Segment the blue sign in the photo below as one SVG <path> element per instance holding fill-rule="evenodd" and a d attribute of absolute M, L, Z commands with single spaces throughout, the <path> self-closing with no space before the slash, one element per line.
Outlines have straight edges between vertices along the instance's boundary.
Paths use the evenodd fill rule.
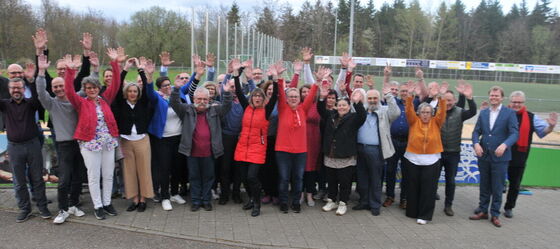
<path fill-rule="evenodd" d="M 429 60 L 413 59 L 407 59 L 406 62 L 406 66 L 409 67 L 429 67 Z"/>

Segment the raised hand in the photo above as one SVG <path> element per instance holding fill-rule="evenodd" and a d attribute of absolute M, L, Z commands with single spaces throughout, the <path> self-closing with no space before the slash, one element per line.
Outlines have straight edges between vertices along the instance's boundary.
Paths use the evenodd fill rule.
<path fill-rule="evenodd" d="M 234 72 L 233 65 L 232 67 L 233 60 L 232 60 L 228 63 L 227 68 L 227 74 L 232 74 Z"/>
<path fill-rule="evenodd" d="M 252 79 L 253 77 L 253 62 L 251 58 L 249 58 L 249 59 L 243 62 L 242 65 L 244 68 L 244 72 L 243 72 L 247 78 L 248 79 Z"/>
<path fill-rule="evenodd" d="M 310 64 L 311 60 L 313 56 L 312 49 L 308 47 L 304 47 L 301 51 L 303 62 L 306 64 Z"/>
<path fill-rule="evenodd" d="M 156 65 L 152 60 L 147 60 L 145 65 L 144 63 L 144 72 L 146 72 L 146 74 L 150 76 L 154 74 L 154 72 L 156 69 Z"/>
<path fill-rule="evenodd" d="M 439 89 L 439 93 L 442 95 L 446 93 L 449 87 L 449 86 L 448 82 L 444 81 L 443 81 Z"/>
<path fill-rule="evenodd" d="M 374 77 L 373 75 L 366 75 L 365 80 L 366 78 L 366 85 L 370 88 L 368 89 L 373 89 L 375 88 L 375 84 Z"/>
<path fill-rule="evenodd" d="M 363 96 L 360 91 L 354 91 L 352 94 L 352 95 L 351 99 L 353 103 L 359 103 L 363 102 Z"/>
<path fill-rule="evenodd" d="M 86 55 L 87 56 L 89 51 L 92 49 L 92 43 L 93 39 L 91 34 L 86 32 L 87 33 L 83 33 L 82 37 L 82 41 L 81 39 L 80 42 L 84 51 L 84 55 Z"/>
<path fill-rule="evenodd" d="M 39 75 L 44 75 L 45 71 L 46 70 L 47 70 L 50 65 L 50 61 L 47 60 L 47 56 L 43 54 L 42 54 L 38 56 L 38 61 Z"/>
<path fill-rule="evenodd" d="M 471 84 L 467 83 L 464 85 L 463 96 L 464 94 L 467 99 L 472 99 L 473 97 L 473 89 Z"/>
<path fill-rule="evenodd" d="M 349 53 L 343 53 L 339 60 L 340 60 L 341 66 L 343 68 L 347 68 L 348 66 L 349 61 L 351 61 L 351 57 L 347 54 Z"/>
<path fill-rule="evenodd" d="M 276 70 L 278 74 L 278 78 L 279 77 L 286 71 L 286 68 L 284 66 L 283 61 L 279 60 L 280 61 L 277 61 L 275 65 L 276 65 Z"/>
<path fill-rule="evenodd" d="M 93 66 L 95 72 L 96 71 L 97 73 L 100 64 L 98 56 L 95 52 L 91 51 L 90 51 L 88 55 L 89 57 L 90 64 Z"/>
<path fill-rule="evenodd" d="M 387 61 L 387 63 L 384 69 L 384 76 L 387 77 L 391 76 L 392 72 L 392 67 Z"/>
<path fill-rule="evenodd" d="M 27 79 L 33 79 L 36 69 L 35 64 L 33 63 L 26 63 L 24 73 L 24 77 Z"/>
<path fill-rule="evenodd" d="M 72 57 L 72 55 L 68 54 L 65 55 L 61 58 L 63 59 L 61 59 L 56 63 L 61 62 L 65 65 L 65 67 L 73 69 L 75 69 L 71 66 L 73 66 Z"/>
<path fill-rule="evenodd" d="M 297 60 L 293 62 L 293 69 L 295 74 L 300 74 L 303 69 L 303 62 L 298 60 Z"/>
<path fill-rule="evenodd" d="M 420 67 L 416 67 L 415 70 L 415 75 L 419 80 L 423 80 L 424 78 L 424 74 L 422 70 L 421 71 Z"/>
<path fill-rule="evenodd" d="M 216 56 L 212 53 L 208 53 L 206 56 L 205 66 L 206 65 L 208 67 L 213 67 L 216 61 Z"/>
<path fill-rule="evenodd" d="M 350 57 L 350 61 L 349 59 L 347 66 L 348 66 L 348 72 L 353 72 L 353 70 L 357 65 Z"/>
<path fill-rule="evenodd" d="M 549 115 L 549 119 L 548 117 L 547 121 L 549 125 L 549 126 L 554 127 L 556 126 L 558 119 L 558 113 L 554 112 L 551 112 Z"/>
<path fill-rule="evenodd" d="M 458 82 L 455 88 L 458 93 L 464 95 L 465 87 L 466 83 L 465 81 L 461 79 L 462 80 L 458 80 Z"/>
<path fill-rule="evenodd" d="M 134 57 L 126 60 L 123 70 L 127 71 L 136 64 L 136 67 L 139 69 L 144 69 L 144 65 L 139 63 L 137 63 L 135 62 L 139 60 L 138 59 Z"/>
<path fill-rule="evenodd" d="M 46 49 L 47 41 L 48 43 L 47 35 L 46 31 L 44 29 L 40 28 L 39 28 L 32 37 L 34 44 L 35 48 L 39 51 L 39 50 L 42 51 Z"/>
<path fill-rule="evenodd" d="M 228 66 L 231 66 L 232 74 L 233 72 L 236 76 L 239 71 L 239 69 L 243 66 L 238 58 L 235 58 L 231 60 Z"/>
<path fill-rule="evenodd" d="M 320 89 L 320 98 L 323 99 L 328 95 L 329 90 L 330 86 L 326 81 L 324 82 L 321 81 L 323 80 L 319 80 L 318 83 L 321 82 L 322 82 L 319 89 Z"/>
<path fill-rule="evenodd" d="M 199 55 L 195 54 L 193 54 L 192 57 L 193 62 L 196 67 L 200 62 L 201 60 Z"/>
<path fill-rule="evenodd" d="M 435 97 L 439 94 L 440 90 L 440 86 L 436 82 L 432 82 L 428 85 L 430 86 L 428 90 L 429 92 L 429 96 L 434 97 Z"/>
<path fill-rule="evenodd" d="M 107 52 L 106 53 L 109 58 L 113 61 L 116 61 L 119 57 L 119 51 L 118 53 L 117 49 L 111 48 L 107 48 Z M 123 51 L 124 53 L 124 50 Z"/>
<path fill-rule="evenodd" d="M 171 61 L 171 56 L 169 52 L 165 51 L 164 51 L 159 55 L 162 65 L 166 67 L 170 65 L 175 62 L 172 59 Z"/>
<path fill-rule="evenodd" d="M 73 58 L 73 64 L 75 69 L 79 68 L 82 64 L 82 56 L 80 55 L 74 55 Z"/>
<path fill-rule="evenodd" d="M 135 59 L 135 62 L 137 66 L 138 67 L 142 69 L 144 69 L 145 66 L 147 62 L 147 58 L 143 56 L 139 57 L 136 61 Z"/>
<path fill-rule="evenodd" d="M 116 58 L 119 63 L 125 62 L 128 57 L 128 55 L 126 55 L 125 50 L 123 47 L 118 47 L 117 49 L 118 57 Z"/>
<path fill-rule="evenodd" d="M 195 72 L 196 72 L 195 78 L 198 80 L 205 74 L 206 70 L 206 65 L 203 61 L 199 61 L 199 62 L 196 66 Z"/>

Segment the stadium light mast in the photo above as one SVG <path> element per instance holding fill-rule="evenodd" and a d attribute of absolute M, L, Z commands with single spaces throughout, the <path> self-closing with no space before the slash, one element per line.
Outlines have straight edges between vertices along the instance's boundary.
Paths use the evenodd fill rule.
<path fill-rule="evenodd" d="M 337 43 L 337 32 L 338 14 L 338 8 L 335 13 L 335 19 L 334 36 L 334 40 L 333 55 L 333 59 L 336 55 Z M 333 61 L 333 70 L 336 64 L 334 58 Z"/>
<path fill-rule="evenodd" d="M 348 52 L 349 56 L 352 56 L 353 42 L 354 18 L 354 4 L 355 0 L 350 0 L 351 4 L 350 11 L 350 22 L 349 39 L 349 43 Z"/>

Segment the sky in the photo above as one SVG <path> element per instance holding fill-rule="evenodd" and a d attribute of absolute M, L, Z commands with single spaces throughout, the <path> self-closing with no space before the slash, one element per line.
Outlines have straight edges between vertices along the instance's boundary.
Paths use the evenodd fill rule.
<path fill-rule="evenodd" d="M 59 6 L 68 7 L 79 12 L 87 11 L 89 9 L 101 10 L 106 16 L 111 17 L 119 21 L 127 21 L 132 14 L 138 11 L 154 6 L 158 6 L 174 10 L 183 11 L 190 14 L 192 8 L 202 9 L 207 8 L 215 8 L 223 6 L 228 9 L 234 1 L 212 0 L 207 0 L 203 1 L 197 0 L 169 0 L 165 1 L 157 0 L 96 0 L 92 1 L 76 0 L 50 0 L 58 2 Z M 455 0 L 419 0 L 423 9 L 431 13 L 435 13 L 441 2 L 446 2 L 448 6 L 455 2 Z M 251 11 L 264 5 L 264 0 L 235 0 L 243 11 Z M 276 0 L 278 7 L 285 3 L 289 3 L 297 12 L 304 1 L 300 0 Z M 509 12 L 511 6 L 515 3 L 519 5 L 522 0 L 500 0 L 505 13 Z M 468 9 L 475 8 L 480 2 L 480 0 L 462 0 Z M 378 9 L 385 2 L 393 2 L 393 0 L 374 0 L 375 7 Z M 23 0 L 38 8 L 42 0 Z M 527 5 L 531 11 L 538 0 L 527 0 Z M 560 1 L 551 1 L 552 8 L 560 9 Z M 368 0 L 361 0 L 365 4 Z M 317 0 L 309 0 L 313 3 Z M 335 4 L 338 0 L 332 0 Z M 405 0 L 408 4 L 411 0 Z M 329 0 L 321 0 L 325 2 Z"/>

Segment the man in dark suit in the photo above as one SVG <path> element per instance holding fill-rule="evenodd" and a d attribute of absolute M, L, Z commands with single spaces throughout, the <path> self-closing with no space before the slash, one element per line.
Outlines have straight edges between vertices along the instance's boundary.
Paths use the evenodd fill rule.
<path fill-rule="evenodd" d="M 497 227 L 501 227 L 501 223 L 499 219 L 502 196 L 508 164 L 511 159 L 511 148 L 518 139 L 518 123 L 515 111 L 502 105 L 504 96 L 504 92 L 501 87 L 495 86 L 489 90 L 489 99 L 490 107 L 481 111 L 472 134 L 472 140 L 475 152 L 478 158 L 478 164 L 480 175 L 480 184 L 479 205 L 473 216 L 469 217 L 472 220 L 488 219 L 488 210 L 491 199 L 492 203 L 490 208 L 491 218 L 491 222 Z"/>

